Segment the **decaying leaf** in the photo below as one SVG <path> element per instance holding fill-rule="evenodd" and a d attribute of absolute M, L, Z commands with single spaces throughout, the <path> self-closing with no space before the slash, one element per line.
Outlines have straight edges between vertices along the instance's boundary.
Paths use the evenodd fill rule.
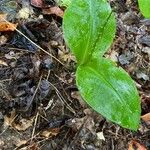
<path fill-rule="evenodd" d="M 75 56 L 70 53 L 66 53 L 61 51 L 58 51 L 58 53 L 59 59 L 65 62 L 71 63 L 69 62 L 73 61 L 77 61 L 75 59 Z"/>
<path fill-rule="evenodd" d="M 139 72 L 136 73 L 136 75 L 138 79 L 142 79 L 146 81 L 149 81 L 150 79 L 148 75 L 144 73 L 139 71 Z"/>
<path fill-rule="evenodd" d="M 19 131 L 24 131 L 30 127 L 32 126 L 33 122 L 33 118 L 31 119 L 26 120 L 28 119 L 21 119 L 18 124 L 14 123 L 13 122 L 13 127 Z"/>
<path fill-rule="evenodd" d="M 6 61 L 1 60 L 0 61 L 0 65 L 7 66 L 9 65 L 5 62 Z"/>
<path fill-rule="evenodd" d="M 71 97 L 78 100 L 82 107 L 85 108 L 86 108 L 87 105 L 82 98 L 79 91 L 75 91 L 71 92 Z"/>
<path fill-rule="evenodd" d="M 145 147 L 136 141 L 134 140 L 132 140 L 129 145 L 128 150 L 143 150 L 147 150 Z M 137 149 L 135 149 L 135 148 L 136 148 Z"/>
<path fill-rule="evenodd" d="M 150 113 L 148 113 L 142 116 L 140 117 L 145 121 L 150 121 Z"/>
<path fill-rule="evenodd" d="M 68 125 L 75 131 L 77 131 L 82 127 L 89 130 L 91 133 L 95 133 L 94 130 L 94 126 L 95 124 L 93 118 L 89 116 L 85 116 L 81 118 L 75 118 L 69 121 L 71 122 L 68 122 Z"/>
<path fill-rule="evenodd" d="M 52 7 L 51 7 L 47 9 L 43 9 L 42 12 L 44 14 L 49 15 L 53 14 L 59 17 L 63 18 L 64 12 L 63 10 L 56 6 Z"/>
<path fill-rule="evenodd" d="M 41 133 L 40 135 L 47 138 L 50 137 L 55 136 L 60 132 L 60 128 L 52 128 L 48 129 L 42 132 Z"/>
<path fill-rule="evenodd" d="M 43 0 L 31 0 L 31 5 L 35 7 L 41 8 L 43 5 Z"/>
<path fill-rule="evenodd" d="M 13 110 L 10 114 L 10 116 L 6 116 L 8 115 L 4 116 L 4 128 L 8 128 L 6 127 L 12 126 L 13 123 L 16 117 L 14 116 L 16 116 L 16 112 L 14 111 Z"/>
<path fill-rule="evenodd" d="M 18 121 L 20 122 L 16 123 L 15 121 L 16 115 L 15 111 L 12 111 L 10 116 L 4 116 L 4 127 L 8 127 L 9 126 L 14 128 L 18 130 L 19 131 L 24 131 L 30 127 L 30 125 L 31 127 L 33 122 L 33 118 L 31 119 L 22 119 Z"/>
<path fill-rule="evenodd" d="M 4 141 L 0 139 L 0 147 L 3 147 L 5 145 Z"/>
<path fill-rule="evenodd" d="M 98 132 L 97 135 L 97 139 L 105 141 L 105 138 L 103 132 Z"/>
<path fill-rule="evenodd" d="M 15 145 L 18 147 L 19 147 L 27 143 L 27 140 L 18 140 Z"/>
<path fill-rule="evenodd" d="M 28 19 L 30 15 L 31 11 L 30 13 L 30 8 L 26 7 L 25 7 L 21 9 L 20 9 L 18 13 L 17 18 Z"/>
<path fill-rule="evenodd" d="M 40 150 L 39 145 L 36 143 L 32 143 L 34 144 L 31 144 L 26 147 L 25 147 L 22 149 L 20 150 Z"/>
<path fill-rule="evenodd" d="M 6 23 L 8 22 L 1 22 L 0 25 L 0 32 L 5 31 L 14 31 L 16 29 L 17 25 L 18 24 L 8 23 L 10 22 Z"/>
<path fill-rule="evenodd" d="M 5 18 L 6 20 L 7 14 L 0 14 L 0 22 L 3 22 L 4 20 Z"/>
<path fill-rule="evenodd" d="M 8 15 L 4 14 L 0 14 L 0 32 L 7 31 L 14 31 L 16 29 L 17 25 L 18 24 L 9 23 L 11 22 L 6 21 L 6 16 Z"/>
<path fill-rule="evenodd" d="M 6 36 L 2 35 L 1 37 L 0 35 L 0 46 L 6 43 L 7 41 L 8 40 Z"/>

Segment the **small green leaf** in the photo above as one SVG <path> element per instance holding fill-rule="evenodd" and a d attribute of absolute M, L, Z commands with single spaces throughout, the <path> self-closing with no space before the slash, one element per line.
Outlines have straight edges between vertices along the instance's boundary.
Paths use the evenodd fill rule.
<path fill-rule="evenodd" d="M 123 69 L 119 68 L 116 67 L 112 62 L 102 58 L 103 59 L 97 60 L 99 59 L 93 59 L 85 66 L 83 65 L 78 67 L 77 71 L 76 76 L 77 85 L 82 96 L 87 103 L 94 109 L 108 119 L 122 126 L 123 127 L 128 128 L 136 131 L 139 125 L 140 115 L 140 103 L 139 96 L 137 90 L 133 81 L 130 77 Z"/>
<path fill-rule="evenodd" d="M 67 43 L 70 48 L 76 57 L 79 65 L 87 63 L 91 58 L 92 54 L 95 57 L 99 57 L 103 55 L 111 44 L 115 35 L 116 27 L 115 17 L 114 16 L 110 7 L 109 2 L 108 4 L 106 0 L 72 0 L 72 2 L 69 6 L 65 13 L 63 22 L 63 26 L 64 36 Z"/>
<path fill-rule="evenodd" d="M 150 18 L 150 0 L 138 0 L 139 5 L 141 12 L 146 18 Z"/>

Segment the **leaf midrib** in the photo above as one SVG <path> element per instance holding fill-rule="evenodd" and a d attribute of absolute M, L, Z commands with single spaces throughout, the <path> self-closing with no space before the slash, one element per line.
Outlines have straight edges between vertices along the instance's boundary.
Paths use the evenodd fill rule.
<path fill-rule="evenodd" d="M 90 40 L 91 42 L 91 38 L 93 33 L 94 25 L 93 26 L 94 20 L 94 12 L 92 10 L 92 3 L 91 5 L 92 1 L 91 3 L 92 0 L 89 0 L 89 3 L 87 2 L 89 6 L 89 12 L 90 16 L 89 14 L 90 18 L 90 25 L 89 23 L 90 29 L 89 34 L 90 34 L 88 38 L 87 44 L 85 50 L 82 61 L 81 61 L 80 65 L 87 63 L 86 62 L 87 56 L 89 55 L 89 51 L 88 53 L 91 43 Z"/>
<path fill-rule="evenodd" d="M 95 19 L 94 14 L 95 14 L 93 10 L 92 0 L 89 0 L 89 3 L 87 2 L 89 6 L 90 22 L 89 27 L 90 25 L 89 35 L 86 46 L 84 53 L 83 58 L 80 64 L 80 65 L 88 63 L 86 62 L 87 60 L 87 58 L 89 54 L 89 50 L 91 51 L 91 55 L 93 55 L 94 51 L 95 52 L 98 41 L 101 41 L 99 42 L 100 44 L 102 39 L 104 35 L 105 27 L 106 27 L 109 20 L 112 14 L 112 12 L 110 12 L 110 13 L 106 19 L 103 25 L 100 26 L 102 26 L 102 30 L 99 30 L 98 34 L 98 38 L 97 36 L 96 40 L 94 40 L 94 44 L 92 48 L 91 46 L 91 42 L 89 41 L 93 41 L 92 38 L 93 40 L 92 36 L 94 33 L 93 34 L 94 28 L 94 23 L 95 25 L 94 17 Z"/>

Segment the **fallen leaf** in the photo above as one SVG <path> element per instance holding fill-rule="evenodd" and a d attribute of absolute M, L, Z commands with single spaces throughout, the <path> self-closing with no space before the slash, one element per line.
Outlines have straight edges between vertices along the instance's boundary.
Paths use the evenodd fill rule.
<path fill-rule="evenodd" d="M 41 133 L 40 135 L 47 138 L 55 136 L 60 132 L 60 128 L 51 128 L 49 129 L 48 129 L 42 132 Z"/>
<path fill-rule="evenodd" d="M 19 147 L 27 143 L 29 141 L 25 140 L 18 140 L 15 145 L 18 147 Z"/>
<path fill-rule="evenodd" d="M 143 150 L 147 150 L 145 147 L 136 141 L 134 140 L 132 140 L 129 144 L 128 150 Z M 135 148 L 136 146 L 136 149 Z"/>
<path fill-rule="evenodd" d="M 149 76 L 142 72 L 137 72 L 136 75 L 138 79 L 142 79 L 146 81 L 149 81 L 150 80 Z"/>
<path fill-rule="evenodd" d="M 18 13 L 17 18 L 28 19 L 30 15 L 31 11 L 30 13 L 30 8 L 29 7 L 25 7 L 21 9 L 20 9 Z"/>
<path fill-rule="evenodd" d="M 131 63 L 130 62 L 134 56 L 133 55 L 131 52 L 128 52 L 124 54 L 121 54 L 118 58 L 119 62 L 123 65 L 127 65 Z"/>
<path fill-rule="evenodd" d="M 23 150 L 40 150 L 39 145 L 36 143 L 34 143 L 29 145 L 24 149 L 20 149 Z"/>
<path fill-rule="evenodd" d="M 140 117 L 145 121 L 150 121 L 150 113 L 148 113 L 142 116 Z"/>
<path fill-rule="evenodd" d="M 2 32 L 7 31 L 14 31 L 16 29 L 17 25 L 18 24 L 14 24 L 9 22 L 0 22 L 0 32 L 4 31 Z"/>
<path fill-rule="evenodd" d="M 79 101 L 79 102 L 83 108 L 86 108 L 87 105 L 82 98 L 79 91 L 75 91 L 71 92 L 71 97 Z"/>
<path fill-rule="evenodd" d="M 84 124 L 86 117 L 82 117 L 84 118 L 75 118 L 71 120 L 70 121 L 68 124 L 74 131 L 78 131 L 83 124 Z"/>
<path fill-rule="evenodd" d="M 4 116 L 4 126 L 5 128 L 9 126 L 14 128 L 15 129 L 19 131 L 24 131 L 30 127 L 31 125 L 32 127 L 33 122 L 33 118 L 31 119 L 22 119 L 18 121 L 20 122 L 16 123 L 15 121 L 16 115 L 15 111 L 12 111 L 10 115 L 11 116 Z"/>
<path fill-rule="evenodd" d="M 105 138 L 103 132 L 98 132 L 97 135 L 97 139 L 105 141 Z"/>
<path fill-rule="evenodd" d="M 13 110 L 10 114 L 10 116 L 6 116 L 8 115 L 4 116 L 4 128 L 6 128 L 10 126 L 12 127 L 12 123 L 13 123 L 16 117 L 14 116 L 16 116 L 16 112 L 14 111 Z"/>
<path fill-rule="evenodd" d="M 0 147 L 3 147 L 5 144 L 3 140 L 1 138 L 0 140 Z"/>
<path fill-rule="evenodd" d="M 74 56 L 70 53 L 66 53 L 59 50 L 58 53 L 59 59 L 65 62 L 71 63 L 69 62 L 73 61 L 76 61 Z"/>
<path fill-rule="evenodd" d="M 0 14 L 0 22 L 3 22 L 4 20 L 5 18 L 6 20 L 7 14 Z"/>
<path fill-rule="evenodd" d="M 150 57 L 150 47 L 143 47 L 142 52 L 143 52 L 149 55 Z"/>
<path fill-rule="evenodd" d="M 33 118 L 31 119 L 22 119 L 18 122 L 20 123 L 15 124 L 17 123 L 13 123 L 13 127 L 19 131 L 24 131 L 30 127 L 32 126 L 33 122 Z"/>
<path fill-rule="evenodd" d="M 8 64 L 2 60 L 0 60 L 0 65 L 7 66 L 8 66 Z"/>
<path fill-rule="evenodd" d="M 89 130 L 91 132 L 95 134 L 94 127 L 95 123 L 94 125 L 94 121 L 92 117 L 88 116 L 85 116 L 81 118 L 75 118 L 69 121 L 68 122 L 68 126 L 70 127 L 75 131 L 77 131 L 82 127 Z"/>
<path fill-rule="evenodd" d="M 8 39 L 3 35 L 1 36 L 0 37 L 0 46 L 5 44 L 6 43 Z"/>
<path fill-rule="evenodd" d="M 35 7 L 42 8 L 43 4 L 43 0 L 31 0 L 31 5 Z"/>
<path fill-rule="evenodd" d="M 0 32 L 9 31 L 14 31 L 16 29 L 17 25 L 18 24 L 14 24 L 7 21 L 6 20 L 7 15 L 5 14 L 0 14 Z"/>
<path fill-rule="evenodd" d="M 59 17 L 63 18 L 64 14 L 64 11 L 58 7 L 56 6 L 52 7 L 51 7 L 47 9 L 43 9 L 42 12 L 43 14 L 48 15 L 54 14 L 55 15 Z"/>
<path fill-rule="evenodd" d="M 114 51 L 112 51 L 109 55 L 108 57 L 113 61 L 116 62 L 118 62 L 118 56 L 119 56 L 118 52 Z"/>

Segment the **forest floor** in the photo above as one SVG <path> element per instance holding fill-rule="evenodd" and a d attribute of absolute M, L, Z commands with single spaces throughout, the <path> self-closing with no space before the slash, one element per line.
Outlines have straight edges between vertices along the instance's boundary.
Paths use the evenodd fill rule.
<path fill-rule="evenodd" d="M 117 22 L 117 31 L 115 40 L 109 51 L 105 56 L 117 62 L 117 64 L 125 69 L 135 81 L 141 98 L 142 116 L 140 127 L 137 132 L 125 129 L 107 120 L 92 110 L 82 99 L 75 84 L 75 74 L 76 64 L 74 56 L 70 53 L 63 39 L 62 25 L 62 21 L 65 8 L 59 8 L 55 1 L 48 1 L 42 4 L 39 0 L 0 0 L 0 12 L 7 15 L 7 20 L 14 24 L 21 33 L 13 29 L 8 29 L 9 24 L 3 20 L 0 13 L 0 22 L 7 23 L 7 29 L 0 29 L 0 119 L 0 150 L 128 150 L 146 150 L 150 149 L 150 20 L 143 18 L 139 11 L 136 0 L 132 1 L 128 0 L 115 0 L 109 1 L 116 14 Z"/>

